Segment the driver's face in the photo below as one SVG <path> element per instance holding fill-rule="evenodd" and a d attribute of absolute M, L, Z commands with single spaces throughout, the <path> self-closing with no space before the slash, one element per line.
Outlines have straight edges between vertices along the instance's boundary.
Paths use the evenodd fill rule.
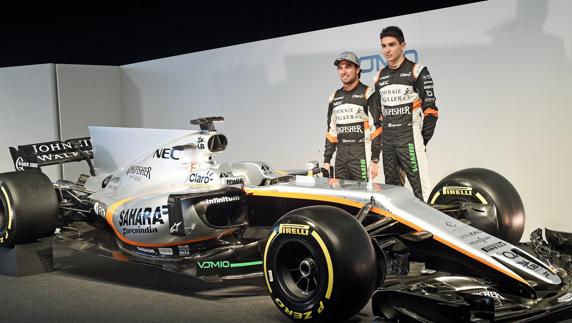
<path fill-rule="evenodd" d="M 386 36 L 381 39 L 382 55 L 390 62 L 397 62 L 403 54 L 405 47 L 405 42 L 399 43 L 398 39 L 394 37 L 390 36 Z"/>
<path fill-rule="evenodd" d="M 351 62 L 345 60 L 340 62 L 337 66 L 338 73 L 341 81 L 345 84 L 351 84 L 355 82 L 357 80 L 360 69 L 355 65 Z"/>

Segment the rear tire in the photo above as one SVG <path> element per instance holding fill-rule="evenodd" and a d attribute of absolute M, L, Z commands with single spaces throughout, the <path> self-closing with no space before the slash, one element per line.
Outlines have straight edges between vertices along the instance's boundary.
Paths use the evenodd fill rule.
<path fill-rule="evenodd" d="M 368 302 L 378 282 L 378 275 L 385 277 L 384 273 L 378 273 L 379 268 L 386 268 L 378 265 L 372 242 L 361 224 L 350 214 L 338 208 L 329 206 L 311 206 L 295 210 L 282 217 L 274 226 L 264 251 L 264 273 L 269 291 L 274 302 L 281 312 L 293 320 L 298 321 L 324 322 L 339 321 L 357 314 Z"/>
<path fill-rule="evenodd" d="M 495 206 L 496 216 L 496 223 L 492 223 L 486 219 L 480 222 L 487 224 L 482 226 L 478 224 L 479 219 L 474 219 L 472 225 L 482 230 L 513 244 L 519 243 L 523 233 L 525 222 L 525 213 L 522 201 L 518 193 L 514 187 L 505 177 L 491 170 L 480 168 L 471 168 L 458 171 L 443 178 L 435 187 L 430 194 L 429 199 L 429 204 L 448 204 L 456 202 L 463 201 L 479 204 L 490 204 Z"/>
<path fill-rule="evenodd" d="M 0 247 L 11 247 L 17 244 L 32 242 L 40 238 L 52 235 L 56 228 L 58 218 L 59 204 L 56 192 L 49 178 L 43 173 L 36 171 L 18 172 L 4 173 L 0 174 Z"/>

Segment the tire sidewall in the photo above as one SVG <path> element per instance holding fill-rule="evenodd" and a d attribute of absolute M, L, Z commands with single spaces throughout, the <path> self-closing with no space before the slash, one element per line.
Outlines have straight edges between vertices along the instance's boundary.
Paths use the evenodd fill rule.
<path fill-rule="evenodd" d="M 522 235 L 524 228 L 524 207 L 521 199 L 517 191 L 508 180 L 501 175 L 491 170 L 480 168 L 472 168 L 456 172 L 444 178 L 435 186 L 430 195 L 429 200 L 429 204 L 446 204 L 452 201 L 466 201 L 494 205 L 497 216 L 497 223 L 498 237 L 512 243 L 518 243 Z M 465 190 L 457 189 L 455 193 L 446 194 L 445 189 L 450 187 L 469 188 Z M 510 227 L 516 225 L 521 226 L 513 231 Z"/>
<path fill-rule="evenodd" d="M 485 189 L 480 184 L 461 179 L 445 179 L 438 183 L 430 194 L 429 200 L 430 204 L 443 204 L 442 201 L 447 200 L 477 202 L 484 204 L 492 204 L 494 201 Z M 465 190 L 458 189 L 457 191 L 463 191 L 463 194 L 455 193 L 446 193 L 444 188 L 465 188 Z"/>
<path fill-rule="evenodd" d="M 10 194 L 10 189 L 6 183 L 0 179 L 0 215 L 3 219 L 4 224 L 2 229 L 0 227 L 0 246 L 5 246 L 9 247 L 14 245 L 14 236 L 13 232 L 16 230 L 17 224 L 17 217 L 14 216 L 14 212 L 15 213 L 13 200 Z"/>
<path fill-rule="evenodd" d="M 267 265 L 265 269 L 265 275 L 272 300 L 281 311 L 292 319 L 297 319 L 301 320 L 310 319 L 327 320 L 329 317 L 329 311 L 325 310 L 330 307 L 331 291 L 330 295 L 326 295 L 328 288 L 328 284 L 321 284 L 313 294 L 311 298 L 301 303 L 292 301 L 293 295 L 285 290 L 284 279 L 279 276 L 284 273 L 278 264 L 279 260 L 277 256 L 286 252 L 289 244 L 301 244 L 310 247 L 319 272 L 319 280 L 332 280 L 332 284 L 335 284 L 334 277 L 334 268 L 335 260 L 333 259 L 328 247 L 329 241 L 323 239 L 319 231 L 314 228 L 310 228 L 307 235 L 297 235 L 280 233 L 267 243 L 272 246 L 265 256 L 265 262 Z M 328 270 L 328 258 L 331 265 L 330 270 Z M 269 275 L 273 276 L 271 281 Z M 319 239 L 322 243 L 323 247 L 320 244 Z"/>
<path fill-rule="evenodd" d="M 59 210 L 59 201 L 56 192 L 50 179 L 43 173 L 36 171 L 26 171 L 22 172 L 13 172 L 0 174 L 0 202 L 3 204 L 0 206 L 3 210 L 1 215 L 5 222 L 5 227 L 1 229 L 0 238 L 0 247 L 12 247 L 17 244 L 33 242 L 53 234 L 57 225 Z"/>
<path fill-rule="evenodd" d="M 315 206 L 302 208 L 291 212 L 280 219 L 274 226 L 265 248 L 263 257 L 264 263 L 264 273 L 268 289 L 273 301 L 282 313 L 293 320 L 306 320 L 322 322 L 337 321 L 347 318 L 358 313 L 368 302 L 378 282 L 378 260 L 371 240 L 360 223 L 352 215 L 338 208 L 327 206 Z M 309 301 L 301 302 L 289 296 L 280 284 L 280 279 L 275 276 L 281 271 L 276 271 L 276 249 L 289 241 L 301 241 L 312 248 L 318 265 L 319 272 L 324 274 L 320 282 L 320 287 Z M 288 234 L 280 229 L 287 226 L 307 228 L 307 232 L 297 231 L 293 234 Z"/>

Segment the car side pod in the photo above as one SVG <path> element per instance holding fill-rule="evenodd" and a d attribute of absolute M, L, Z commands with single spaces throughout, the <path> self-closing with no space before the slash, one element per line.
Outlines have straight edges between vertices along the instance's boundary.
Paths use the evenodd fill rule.
<path fill-rule="evenodd" d="M 182 194 L 170 194 L 168 202 L 172 210 L 169 214 L 169 223 L 172 223 L 169 233 L 175 236 L 185 236 L 191 234 L 197 224 L 197 219 L 209 227 L 215 229 L 221 229 L 239 228 L 247 225 L 247 210 L 245 192 L 239 188 L 233 187 L 225 187 L 214 191 Z"/>

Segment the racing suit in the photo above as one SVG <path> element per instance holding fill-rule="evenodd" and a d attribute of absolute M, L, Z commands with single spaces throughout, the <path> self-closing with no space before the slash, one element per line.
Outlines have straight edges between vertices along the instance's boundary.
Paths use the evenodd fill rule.
<path fill-rule="evenodd" d="M 416 197 L 426 202 L 430 191 L 430 184 L 428 176 L 428 164 L 426 152 L 426 145 L 433 135 L 438 116 L 438 110 L 435 104 L 435 96 L 432 79 L 427 68 L 419 64 L 415 64 L 406 58 L 396 70 L 386 67 L 379 71 L 374 82 L 376 93 L 380 96 L 382 117 L 382 151 L 385 180 L 386 184 L 404 185 L 399 172 L 404 171 Z"/>
<path fill-rule="evenodd" d="M 330 96 L 327 117 L 327 129 L 324 156 L 324 163 L 329 163 L 336 150 L 335 178 L 368 181 L 368 160 L 378 161 L 381 148 L 381 139 L 379 135 L 381 131 L 381 125 L 379 111 L 379 96 L 374 95 L 374 89 L 367 86 L 360 82 L 352 91 L 346 91 L 342 88 L 337 90 Z"/>

